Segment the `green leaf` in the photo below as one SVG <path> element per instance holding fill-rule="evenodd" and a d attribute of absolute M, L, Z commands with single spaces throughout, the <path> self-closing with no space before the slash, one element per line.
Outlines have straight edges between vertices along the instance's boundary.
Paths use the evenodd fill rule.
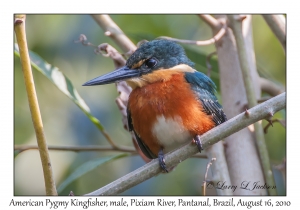
<path fill-rule="evenodd" d="M 63 74 L 58 68 L 48 63 L 38 55 L 30 51 L 29 50 L 29 54 L 31 62 L 32 67 L 47 77 L 53 84 L 73 101 L 85 114 L 96 126 L 99 130 L 104 131 L 104 128 L 98 119 L 92 115 L 89 108 L 85 102 L 74 87 L 70 79 Z M 14 50 L 14 54 L 19 57 L 20 57 L 19 48 L 17 44 L 15 44 Z"/>
<path fill-rule="evenodd" d="M 111 156 L 103 157 L 88 161 L 76 168 L 74 172 L 70 174 L 70 176 L 65 179 L 60 185 L 58 188 L 58 193 L 61 193 L 63 189 L 69 185 L 71 183 L 83 175 L 91 171 L 99 166 L 114 160 L 130 155 L 126 153 L 125 153 L 113 156 Z"/>

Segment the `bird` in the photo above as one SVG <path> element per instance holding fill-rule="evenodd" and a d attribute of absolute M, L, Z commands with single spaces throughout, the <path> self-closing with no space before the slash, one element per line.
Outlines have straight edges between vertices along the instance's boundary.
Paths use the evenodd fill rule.
<path fill-rule="evenodd" d="M 194 64 L 187 56 L 182 46 L 173 41 L 159 39 L 144 43 L 132 53 L 126 62 L 125 66 L 103 75 L 95 78 L 83 84 L 83 86 L 88 86 L 101 85 L 124 81 L 133 89 L 129 96 L 127 108 L 127 118 L 129 131 L 133 132 L 140 148 L 144 155 L 150 159 L 154 159 L 158 158 L 159 164 L 163 171 L 169 172 L 165 162 L 165 154 L 185 145 L 193 141 L 197 146 L 200 153 L 203 149 L 200 136 L 209 130 L 219 125 L 227 120 L 226 116 L 221 105 L 215 96 L 216 86 L 212 80 L 203 73 L 198 71 L 194 68 Z"/>

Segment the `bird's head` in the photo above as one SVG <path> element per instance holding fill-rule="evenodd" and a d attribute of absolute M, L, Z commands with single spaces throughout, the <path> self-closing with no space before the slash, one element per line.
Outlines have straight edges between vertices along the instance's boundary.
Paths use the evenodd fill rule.
<path fill-rule="evenodd" d="M 183 48 L 175 42 L 167 40 L 152 40 L 154 41 L 147 42 L 143 44 L 131 55 L 127 61 L 125 66 L 116 70 L 106 74 L 93 79 L 82 85 L 86 86 L 99 85 L 107 84 L 124 80 L 133 88 L 138 87 L 154 82 L 161 79 L 163 80 L 165 75 L 170 75 L 170 71 L 174 70 L 174 68 L 180 71 L 194 71 L 190 69 L 192 69 L 194 65 L 187 57 Z M 181 65 L 180 69 L 176 67 Z"/>

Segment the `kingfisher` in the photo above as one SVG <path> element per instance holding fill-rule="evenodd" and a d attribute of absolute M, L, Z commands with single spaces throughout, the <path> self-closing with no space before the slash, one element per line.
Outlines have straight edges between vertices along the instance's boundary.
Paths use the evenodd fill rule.
<path fill-rule="evenodd" d="M 165 172 L 169 172 L 165 162 L 164 154 L 174 150 L 192 141 L 197 145 L 199 152 L 203 149 L 200 136 L 204 133 L 227 120 L 223 110 L 215 95 L 216 87 L 214 83 L 209 77 L 202 73 L 195 70 L 194 63 L 187 57 L 183 48 L 178 44 L 169 40 L 154 40 L 142 44 L 128 59 L 123 67 L 89 81 L 82 85 L 85 86 L 102 85 L 121 81 L 125 81 L 133 89 L 128 98 L 127 113 L 128 125 L 129 131 L 133 131 L 138 144 L 144 155 L 150 159 L 154 159 L 158 158 L 160 166 Z"/>

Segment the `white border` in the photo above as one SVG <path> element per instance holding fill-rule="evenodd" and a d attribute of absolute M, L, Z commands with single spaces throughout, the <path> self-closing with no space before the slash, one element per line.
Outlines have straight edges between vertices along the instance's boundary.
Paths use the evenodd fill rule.
<path fill-rule="evenodd" d="M 28 0 L 24 1 L 17 0 L 3 3 L 2 2 L 1 31 L 1 64 L 0 76 L 1 80 L 0 85 L 1 104 L 0 115 L 1 145 L 0 149 L 1 183 L 1 192 L 0 207 L 7 207 L 2 209 L 7 209 L 12 198 L 19 201 L 38 200 L 46 200 L 48 197 L 13 197 L 13 88 L 13 15 L 15 13 L 182 13 L 270 13 L 287 13 L 287 85 L 287 101 L 288 105 L 287 112 L 287 176 L 287 196 L 277 197 L 241 197 L 244 200 L 250 201 L 260 199 L 266 200 L 271 198 L 273 203 L 276 201 L 291 201 L 293 207 L 300 206 L 300 200 L 297 192 L 299 187 L 298 181 L 299 171 L 298 157 L 299 151 L 299 134 L 296 130 L 299 126 L 299 114 L 298 110 L 300 106 L 299 93 L 299 73 L 299 19 L 298 4 L 293 4 L 294 1 L 284 2 L 276 0 L 253 0 L 249 1 L 233 0 L 227 2 L 223 0 L 205 1 L 159 1 L 155 0 L 149 1 L 86 1 L 82 2 L 54 0 L 50 1 L 36 1 Z M 133 199 L 155 200 L 158 197 L 124 197 L 128 200 Z M 49 199 L 60 201 L 73 199 L 69 197 L 58 197 Z M 105 197 L 99 199 L 110 200 L 120 199 L 120 197 Z M 228 200 L 230 198 L 214 197 L 210 199 Z M 174 200 L 179 199 L 176 197 L 163 197 L 167 200 Z M 76 197 L 76 199 L 85 200 L 89 198 L 83 197 Z M 186 200 L 194 197 L 182 197 Z M 204 197 L 195 197 L 195 198 L 204 200 Z M 49 206 L 45 207 L 37 209 L 49 209 Z M 27 206 L 22 209 L 33 209 Z M 240 197 L 234 197 L 237 201 Z M 167 207 L 156 207 L 164 209 Z"/>

